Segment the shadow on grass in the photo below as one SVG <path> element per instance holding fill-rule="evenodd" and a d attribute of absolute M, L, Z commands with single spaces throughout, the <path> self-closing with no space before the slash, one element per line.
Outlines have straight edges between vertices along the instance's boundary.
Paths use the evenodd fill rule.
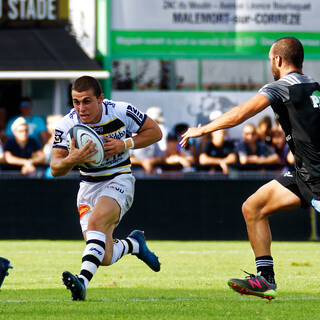
<path fill-rule="evenodd" d="M 242 296 L 228 289 L 224 290 L 202 290 L 123 288 L 93 288 L 88 290 L 87 301 L 71 302 L 69 290 L 61 289 L 26 290 L 1 290 L 0 295 L 0 319 L 107 319 L 197 319 L 278 319 L 319 319 L 318 307 L 320 300 L 320 296 L 282 292 L 276 300 L 269 302 L 265 299 L 249 296 Z"/>

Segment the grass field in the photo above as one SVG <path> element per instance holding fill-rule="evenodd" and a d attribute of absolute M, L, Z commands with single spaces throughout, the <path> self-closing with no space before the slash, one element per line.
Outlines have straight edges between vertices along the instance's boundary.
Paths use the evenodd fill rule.
<path fill-rule="evenodd" d="M 127 256 L 111 267 L 101 267 L 91 282 L 86 301 L 74 302 L 70 300 L 70 292 L 65 289 L 61 281 L 61 274 L 65 269 L 78 274 L 84 242 L 79 241 L 0 241 L 0 255 L 9 259 L 15 267 L 6 278 L 0 292 L 0 319 L 136 319 L 240 319 L 279 320 L 307 319 L 309 320 L 320 319 L 320 242 L 273 242 L 273 254 L 276 265 L 276 279 L 278 283 L 278 298 L 270 302 L 256 297 L 242 296 L 230 290 L 226 283 L 230 277 L 243 277 L 242 269 L 255 273 L 254 260 L 248 242 L 192 242 L 150 241 L 148 246 L 159 255 L 163 268 L 158 274 L 152 271 L 134 256 Z"/>

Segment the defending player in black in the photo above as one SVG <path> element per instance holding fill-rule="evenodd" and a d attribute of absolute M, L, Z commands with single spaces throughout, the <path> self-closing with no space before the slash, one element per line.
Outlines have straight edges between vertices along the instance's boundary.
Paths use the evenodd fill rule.
<path fill-rule="evenodd" d="M 273 266 L 273 259 L 271 255 L 271 233 L 268 220 L 269 216 L 280 211 L 303 207 L 313 206 L 320 213 L 320 141 L 319 137 L 320 123 L 320 87 L 318 82 L 303 74 L 302 69 L 304 54 L 303 46 L 299 40 L 293 37 L 285 37 L 275 41 L 269 52 L 270 65 L 275 81 L 262 87 L 258 93 L 248 101 L 233 108 L 215 120 L 202 127 L 191 128 L 184 134 L 181 144 L 185 145 L 190 137 L 198 137 L 210 132 L 235 126 L 250 118 L 271 105 L 271 106 L 285 133 L 287 142 L 295 158 L 295 171 L 287 173 L 278 179 L 270 181 L 259 189 L 244 202 L 242 209 L 246 224 L 249 238 L 255 257 L 257 275 L 250 274 L 244 279 L 230 279 L 228 283 L 230 287 L 242 294 L 254 295 L 271 300 L 276 297 L 276 285 Z"/>

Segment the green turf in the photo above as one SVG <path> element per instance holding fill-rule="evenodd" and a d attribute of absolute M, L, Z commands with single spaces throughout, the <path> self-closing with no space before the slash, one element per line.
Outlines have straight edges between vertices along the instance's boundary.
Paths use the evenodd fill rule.
<path fill-rule="evenodd" d="M 62 286 L 61 274 L 65 269 L 78 274 L 84 242 L 79 241 L 0 241 L 0 255 L 10 259 L 14 268 L 5 280 L 0 292 L 0 319 L 115 319 L 185 319 L 254 319 L 265 320 L 320 319 L 320 253 L 320 242 L 274 242 L 272 248 L 276 266 L 276 279 L 278 283 L 278 298 L 270 302 L 264 299 L 248 296 L 242 296 L 228 288 L 227 281 L 230 277 L 244 277 L 240 269 L 255 273 L 254 259 L 248 242 L 162 242 L 150 241 L 149 245 L 159 256 L 162 263 L 162 270 L 158 273 L 153 272 L 134 256 L 127 256 L 111 267 L 101 267 L 91 282 L 86 301 L 76 302 L 71 301 L 69 292 Z"/>

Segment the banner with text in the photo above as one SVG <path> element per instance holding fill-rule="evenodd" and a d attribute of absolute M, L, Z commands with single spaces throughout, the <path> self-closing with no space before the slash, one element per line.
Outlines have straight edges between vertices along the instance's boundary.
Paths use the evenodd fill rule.
<path fill-rule="evenodd" d="M 192 0 L 113 0 L 112 5 L 112 49 L 113 53 L 133 54 L 156 54 L 213 55 L 244 54 L 265 55 L 272 42 L 282 36 L 297 36 L 304 45 L 306 54 L 320 54 L 320 21 L 317 16 L 320 11 L 320 1 L 314 0 L 290 0 L 286 1 L 262 0 Z"/>

